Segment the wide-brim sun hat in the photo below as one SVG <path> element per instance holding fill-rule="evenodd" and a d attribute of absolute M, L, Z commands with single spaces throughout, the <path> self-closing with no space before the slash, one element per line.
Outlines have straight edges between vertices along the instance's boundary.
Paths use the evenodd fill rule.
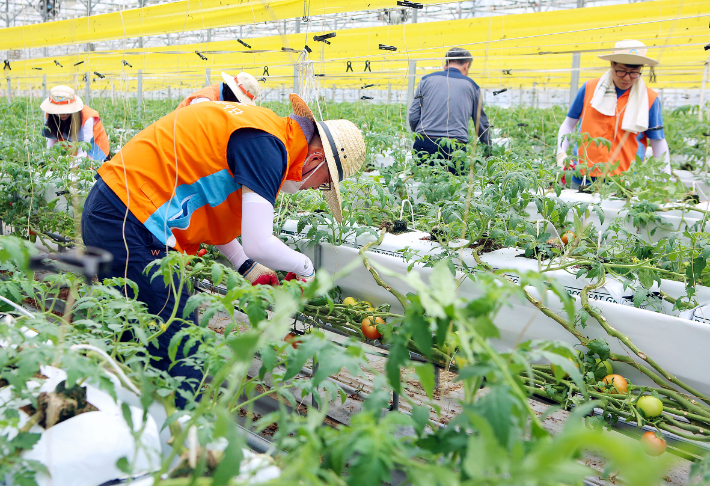
<path fill-rule="evenodd" d="M 70 114 L 81 111 L 84 105 L 80 97 L 76 95 L 73 89 L 67 86 L 60 85 L 53 87 L 50 91 L 49 96 L 42 103 L 40 107 L 45 113 L 52 114 Z"/>
<path fill-rule="evenodd" d="M 305 117 L 315 122 L 323 147 L 332 183 L 330 190 L 323 191 L 327 203 L 334 217 L 338 222 L 342 222 L 342 201 L 339 184 L 342 180 L 355 174 L 365 161 L 366 149 L 364 138 L 358 127 L 348 120 L 330 120 L 318 122 L 305 102 L 297 94 L 290 94 L 290 99 L 295 115 Z"/>
<path fill-rule="evenodd" d="M 660 63 L 657 60 L 647 57 L 647 46 L 642 42 L 635 40 L 623 40 L 616 42 L 613 53 L 597 56 L 601 59 L 627 65 L 641 65 L 654 66 Z"/>
<path fill-rule="evenodd" d="M 241 72 L 235 77 L 232 76 L 222 71 L 221 75 L 225 83 L 233 92 L 239 102 L 249 105 L 256 105 L 255 102 L 259 95 L 260 89 L 258 82 L 253 76 L 245 72 Z"/>

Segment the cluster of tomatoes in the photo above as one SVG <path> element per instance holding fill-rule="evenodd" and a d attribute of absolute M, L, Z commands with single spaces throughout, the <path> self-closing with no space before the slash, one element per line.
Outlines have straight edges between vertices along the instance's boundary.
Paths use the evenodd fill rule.
<path fill-rule="evenodd" d="M 386 324 L 385 320 L 380 317 L 366 316 L 361 323 L 361 330 L 363 334 L 367 339 L 372 340 L 380 339 L 382 335 L 377 327 L 378 325 L 382 326 Z M 343 301 L 344 305 L 352 307 L 365 305 L 365 312 L 374 312 L 375 308 L 367 301 L 362 301 L 358 302 L 354 297 L 346 297 Z"/>

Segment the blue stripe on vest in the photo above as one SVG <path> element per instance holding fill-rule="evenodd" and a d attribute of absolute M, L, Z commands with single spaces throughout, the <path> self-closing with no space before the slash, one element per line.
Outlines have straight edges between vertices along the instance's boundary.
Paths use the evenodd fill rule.
<path fill-rule="evenodd" d="M 241 185 L 237 184 L 227 169 L 223 170 L 202 178 L 191 184 L 184 184 L 177 187 L 175 196 L 160 207 L 147 219 L 144 225 L 164 245 L 174 229 L 184 230 L 189 227 L 192 215 L 196 210 L 206 205 L 213 207 L 220 205 L 232 194 L 240 189 Z"/>
<path fill-rule="evenodd" d="M 107 154 L 104 154 L 100 147 L 95 143 L 95 139 L 92 138 L 91 143 L 91 147 L 88 154 L 89 158 L 90 158 L 96 161 L 103 162 L 107 158 Z"/>

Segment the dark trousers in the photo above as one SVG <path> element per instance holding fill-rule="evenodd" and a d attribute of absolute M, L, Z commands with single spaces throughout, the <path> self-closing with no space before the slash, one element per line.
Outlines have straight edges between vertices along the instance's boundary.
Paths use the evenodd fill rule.
<path fill-rule="evenodd" d="M 434 159 L 442 159 L 448 162 L 452 160 L 453 153 L 458 150 L 462 150 L 467 151 L 467 145 L 457 139 L 437 138 L 430 138 L 425 136 L 417 135 L 413 147 L 415 157 L 419 163 L 428 163 L 432 166 L 435 165 Z M 462 175 L 463 167 L 455 167 L 449 164 L 448 171 L 456 175 Z M 447 145 L 452 143 L 454 145 Z"/>
<path fill-rule="evenodd" d="M 189 295 L 185 287 L 176 303 L 171 289 L 165 285 L 161 275 L 151 280 L 153 272 L 145 274 L 144 269 L 153 260 L 165 257 L 166 247 L 130 213 L 123 230 L 126 207 L 104 182 L 99 178 L 85 201 L 81 224 L 84 245 L 102 248 L 113 255 L 111 272 L 101 278 L 126 277 L 137 284 L 139 291 L 136 299 L 145 303 L 149 312 L 167 321 L 177 305 L 177 317 L 181 318 Z M 196 353 L 197 345 L 186 351 L 184 347 L 188 337 L 183 336 L 174 362 L 168 357 L 168 347 L 172 338 L 180 329 L 198 323 L 194 313 L 190 318 L 191 324 L 173 322 L 168 329 L 148 346 L 148 350 L 151 355 L 151 365 L 159 370 L 168 372 L 170 376 L 183 378 L 180 389 L 193 395 L 203 376 L 202 365 L 190 357 Z M 176 397 L 176 407 L 185 408 L 186 399 L 178 393 Z M 133 297 L 132 288 L 128 287 L 129 297 Z"/>

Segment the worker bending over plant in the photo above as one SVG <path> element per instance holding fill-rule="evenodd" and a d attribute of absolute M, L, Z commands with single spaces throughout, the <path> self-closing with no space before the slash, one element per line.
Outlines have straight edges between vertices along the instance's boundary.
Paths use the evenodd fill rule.
<path fill-rule="evenodd" d="M 88 154 L 82 149 L 77 150 L 74 155 L 81 157 L 86 157 L 103 162 L 109 154 L 109 140 L 98 112 L 83 104 L 81 98 L 77 96 L 72 88 L 60 85 L 51 89 L 49 97 L 42 102 L 41 107 L 45 115 L 45 126 L 41 134 L 47 138 L 47 148 L 54 146 L 58 141 L 81 142 L 89 143 L 91 147 Z"/>
<path fill-rule="evenodd" d="M 362 134 L 354 124 L 345 120 L 317 122 L 304 100 L 291 94 L 294 115 L 284 118 L 265 108 L 226 102 L 204 102 L 176 110 L 151 125 L 131 140 L 108 162 L 99 169 L 96 182 L 86 200 L 81 222 L 84 244 L 108 250 L 114 256 L 110 277 L 127 277 L 138 285 L 137 299 L 146 303 L 149 311 L 167 320 L 177 305 L 177 316 L 181 317 L 189 294 L 184 290 L 177 303 L 163 280 L 143 273 L 146 265 L 173 250 L 195 255 L 202 243 L 216 245 L 242 275 L 253 284 L 279 285 L 274 269 L 290 272 L 286 278 L 308 281 L 314 277 L 314 266 L 308 257 L 291 249 L 273 234 L 274 205 L 278 193 L 320 188 L 336 220 L 342 220 L 339 182 L 359 170 L 365 158 L 365 146 Z M 201 369 L 181 361 L 195 353 L 197 349 L 183 349 L 187 337 L 181 342 L 174 367 L 167 352 L 172 336 L 182 328 L 198 322 L 193 315 L 190 322 L 174 323 L 148 348 L 156 368 L 166 371 L 172 376 L 190 378 L 182 383 L 181 390 L 192 393 L 202 377 Z M 186 400 L 180 395 L 176 404 L 183 408 Z"/>
<path fill-rule="evenodd" d="M 666 162 L 665 172 L 670 173 L 670 157 L 668 145 L 664 137 L 661 104 L 656 92 L 647 87 L 641 76 L 643 65 L 654 67 L 659 62 L 646 56 L 647 49 L 643 43 L 635 40 L 624 40 L 616 43 L 613 53 L 598 57 L 611 63 L 610 70 L 600 78 L 588 81 L 580 89 L 558 133 L 557 166 L 565 169 L 566 151 L 570 143 L 564 136 L 572 133 L 581 119 L 580 133 L 588 133 L 591 138 L 603 137 L 611 142 L 611 149 L 588 142 L 581 145 L 578 151 L 578 162 L 590 167 L 598 163 L 619 162 L 618 167 L 606 175 L 615 175 L 628 170 L 632 161 L 637 157 L 644 158 L 648 139 L 656 158 L 664 157 Z M 584 181 L 573 175 L 572 187 L 578 187 Z M 586 175 L 592 178 L 603 174 L 598 168 Z"/>
<path fill-rule="evenodd" d="M 223 101 L 243 103 L 249 105 L 255 105 L 260 92 L 260 88 L 256 79 L 251 75 L 245 72 L 240 72 L 237 76 L 233 77 L 226 73 L 222 72 L 223 83 L 208 86 L 193 93 L 180 103 L 177 108 L 182 108 L 197 103 L 208 101 Z"/>

